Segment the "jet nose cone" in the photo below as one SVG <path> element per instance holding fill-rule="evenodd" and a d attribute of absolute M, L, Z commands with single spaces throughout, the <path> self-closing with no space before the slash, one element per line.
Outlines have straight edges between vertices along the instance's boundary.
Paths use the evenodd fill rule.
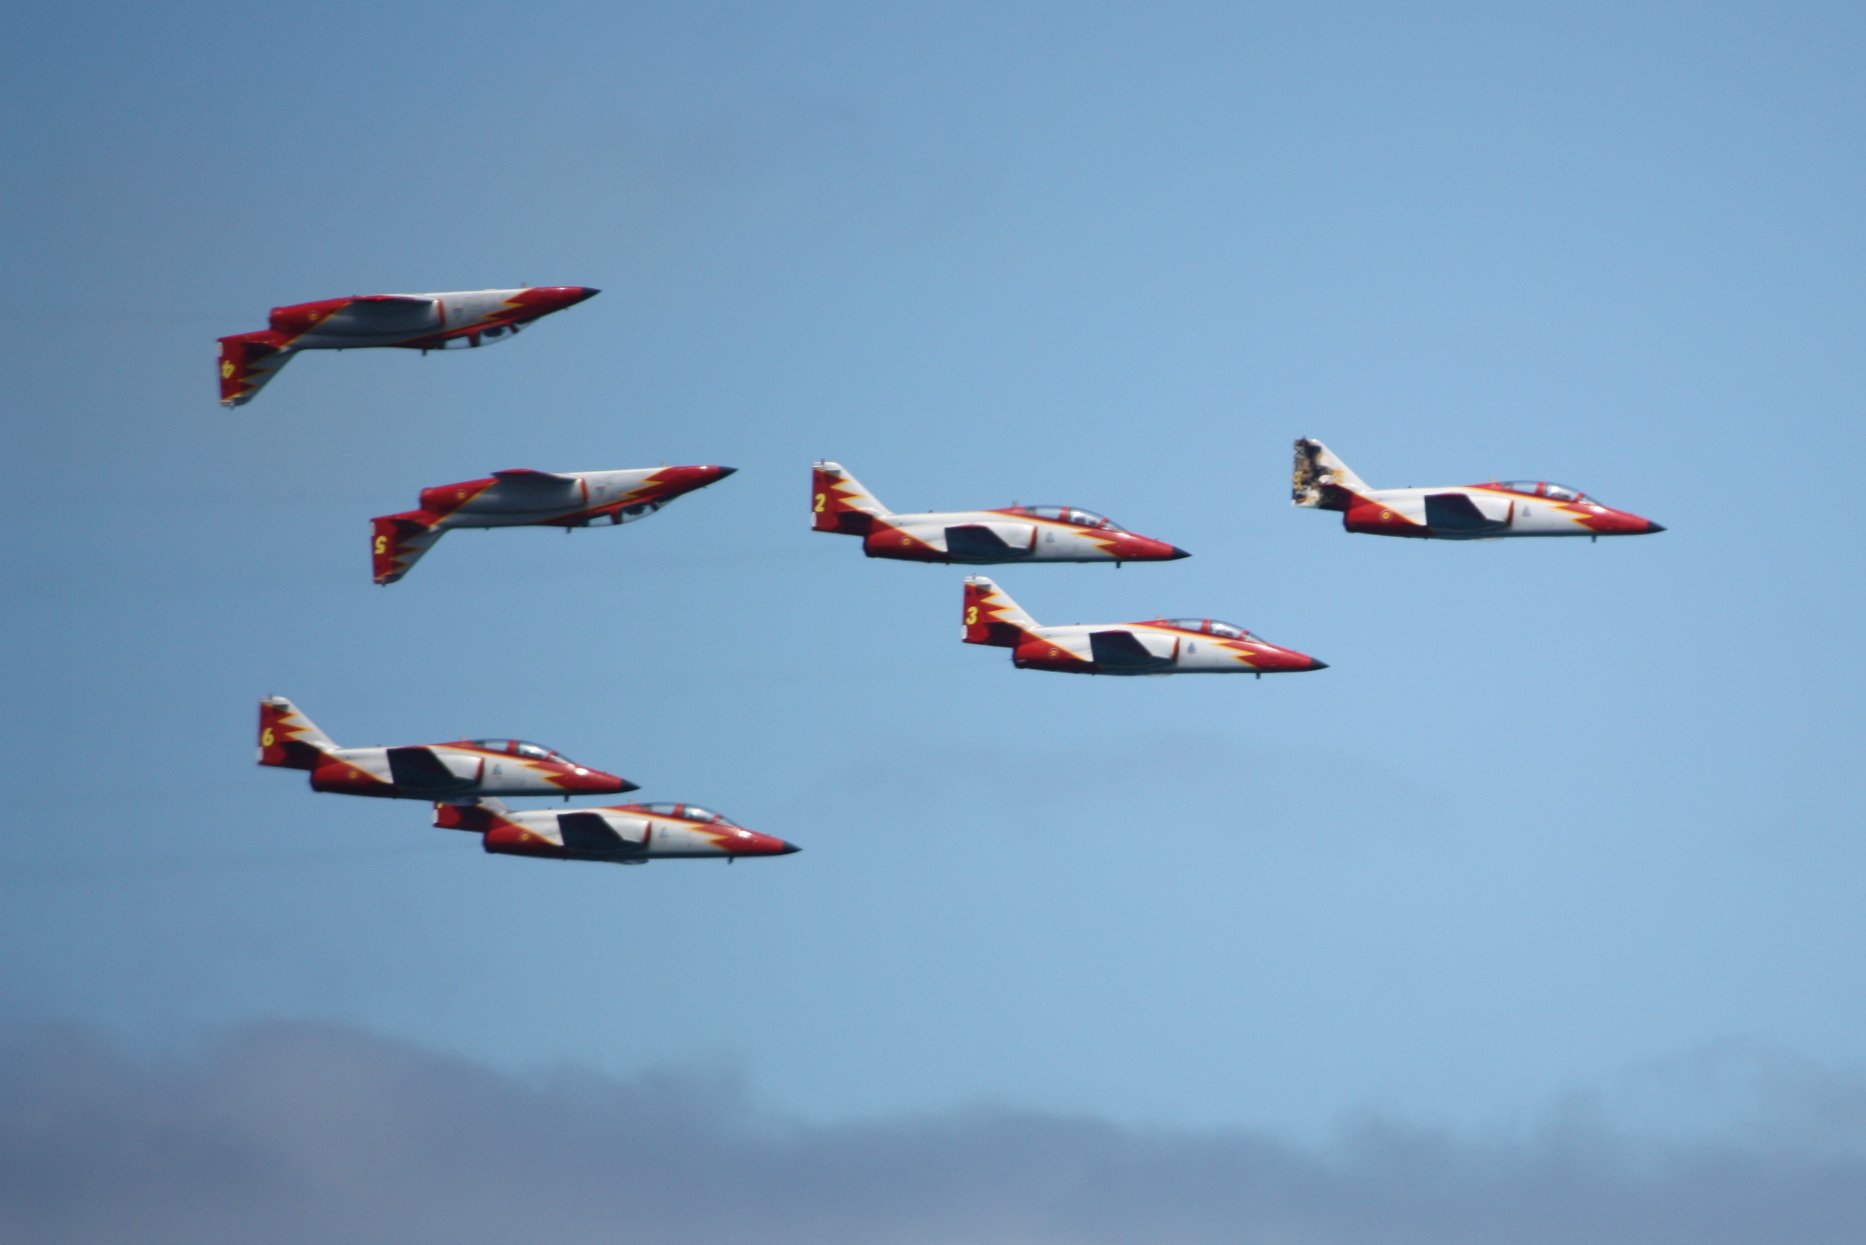
<path fill-rule="evenodd" d="M 1652 521 L 1648 520 L 1646 530 L 1648 534 L 1663 532 L 1667 530 L 1664 526 Z"/>
<path fill-rule="evenodd" d="M 597 295 L 602 291 L 593 287 L 570 287 L 573 294 L 573 302 L 582 302 Z"/>
<path fill-rule="evenodd" d="M 1329 668 L 1329 664 L 1314 658 L 1308 658 L 1307 670 L 1315 671 Z"/>
<path fill-rule="evenodd" d="M 1170 546 L 1170 551 L 1167 556 L 1168 560 L 1174 560 L 1183 559 L 1192 556 L 1189 551 L 1177 546 Z"/>
<path fill-rule="evenodd" d="M 717 466 L 712 469 L 716 474 L 714 479 L 723 479 L 736 473 L 738 469 L 734 467 L 724 466 Z"/>
<path fill-rule="evenodd" d="M 787 841 L 781 841 L 781 846 L 778 850 L 777 854 L 783 855 L 794 854 L 803 850 L 797 845 Z"/>

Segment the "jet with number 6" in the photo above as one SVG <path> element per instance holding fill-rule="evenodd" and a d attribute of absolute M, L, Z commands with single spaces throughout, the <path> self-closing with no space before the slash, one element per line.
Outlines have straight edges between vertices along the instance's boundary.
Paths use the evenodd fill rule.
<path fill-rule="evenodd" d="M 1015 667 L 1079 674 L 1124 675 L 1157 675 L 1199 673 L 1262 674 L 1322 670 L 1327 664 L 1294 650 L 1272 645 L 1240 627 L 1206 618 L 1156 619 L 1136 623 L 1040 626 L 988 577 L 974 576 L 965 580 L 963 603 L 963 639 L 967 643 L 1011 648 Z"/>
<path fill-rule="evenodd" d="M 637 789 L 637 785 L 615 775 L 581 766 L 542 745 L 507 738 L 392 747 L 340 747 L 285 697 L 272 696 L 260 701 L 259 765 L 307 770 L 314 791 L 374 797 L 450 802 L 469 801 L 485 795 L 592 795 L 620 793 Z"/>
<path fill-rule="evenodd" d="M 704 465 L 583 472 L 552 473 L 526 469 L 499 470 L 488 477 L 421 490 L 420 509 L 373 518 L 372 549 L 374 582 L 384 585 L 398 581 L 448 529 L 520 526 L 561 527 L 567 530 L 601 524 L 618 525 L 648 516 L 680 496 L 733 475 L 735 468 Z"/>
<path fill-rule="evenodd" d="M 1016 562 L 1111 562 L 1172 560 L 1190 556 L 1184 549 L 1124 529 L 1095 512 L 1068 506 L 1013 506 L 992 510 L 901 514 L 890 511 L 839 464 L 821 460 L 814 465 L 812 485 L 813 528 L 817 531 L 861 536 L 866 556 L 927 562 L 981 564 Z"/>
<path fill-rule="evenodd" d="M 653 859 L 676 858 L 725 859 L 729 864 L 742 856 L 775 856 L 795 853 L 801 849 L 782 839 L 746 829 L 713 811 L 693 804 L 635 804 L 566 811 L 513 811 L 496 799 L 482 799 L 467 805 L 438 804 L 435 826 L 480 833 L 484 850 L 489 853 L 639 865 Z"/>
<path fill-rule="evenodd" d="M 272 308 L 267 329 L 220 338 L 220 401 L 232 407 L 249 402 L 297 351 L 308 350 L 390 347 L 427 351 L 474 347 L 508 339 L 531 322 L 584 301 L 600 292 L 590 287 L 566 286 L 431 293 L 361 295 Z"/>
<path fill-rule="evenodd" d="M 1573 489 L 1544 481 L 1491 482 L 1466 486 L 1371 489 L 1321 442 L 1306 438 L 1296 440 L 1291 495 L 1294 506 L 1341 511 L 1345 529 L 1351 532 L 1413 538 L 1468 540 L 1509 537 L 1610 536 L 1658 533 L 1665 527 L 1629 512 L 1612 509 Z"/>

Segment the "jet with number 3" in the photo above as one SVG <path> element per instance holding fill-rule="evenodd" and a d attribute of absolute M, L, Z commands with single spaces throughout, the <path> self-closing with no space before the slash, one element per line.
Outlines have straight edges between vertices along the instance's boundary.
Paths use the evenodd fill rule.
<path fill-rule="evenodd" d="M 615 775 L 581 766 L 542 745 L 507 738 L 392 747 L 340 747 L 285 697 L 272 696 L 260 701 L 259 765 L 307 770 L 314 791 L 374 797 L 459 802 L 489 795 L 547 795 L 556 796 L 612 794 L 636 790 L 638 785 Z"/>
<path fill-rule="evenodd" d="M 654 859 L 675 858 L 725 859 L 729 864 L 742 856 L 775 856 L 795 853 L 801 849 L 784 840 L 741 827 L 717 812 L 692 804 L 635 804 L 564 811 L 513 811 L 494 798 L 463 805 L 438 804 L 435 826 L 480 833 L 484 850 L 489 853 L 639 865 Z"/>
<path fill-rule="evenodd" d="M 508 339 L 531 322 L 584 301 L 600 292 L 590 287 L 566 286 L 433 293 L 361 295 L 272 308 L 267 329 L 220 338 L 220 401 L 232 407 L 249 402 L 295 353 L 303 350 L 390 347 L 427 351 L 474 347 Z"/>
<path fill-rule="evenodd" d="M 735 468 L 704 465 L 582 472 L 552 473 L 526 469 L 503 470 L 484 478 L 422 489 L 419 509 L 373 518 L 372 549 L 374 582 L 384 585 L 398 581 L 441 536 L 453 529 L 522 526 L 575 528 L 596 525 L 618 525 L 647 517 L 675 499 L 734 474 Z"/>
<path fill-rule="evenodd" d="M 988 577 L 974 576 L 965 580 L 963 603 L 963 639 L 967 643 L 1011 648 L 1015 667 L 1067 673 L 1134 676 L 1200 673 L 1256 674 L 1311 671 L 1327 668 L 1327 664 L 1294 650 L 1273 645 L 1232 624 L 1201 618 L 1162 619 L 1118 624 L 1039 625 Z"/>
<path fill-rule="evenodd" d="M 1466 486 L 1371 489 L 1321 442 L 1306 438 L 1295 440 L 1292 497 L 1294 506 L 1340 511 L 1349 532 L 1413 538 L 1467 540 L 1509 537 L 1610 536 L 1658 533 L 1665 527 L 1634 514 L 1610 508 L 1574 489 L 1544 481 L 1491 482 Z"/>
<path fill-rule="evenodd" d="M 1016 562 L 1111 562 L 1172 560 L 1190 556 L 1184 549 L 1124 529 L 1095 512 L 1068 506 L 1013 506 L 992 510 L 905 514 L 890 511 L 838 463 L 821 461 L 814 464 L 812 486 L 813 530 L 860 536 L 866 556 L 927 562 L 981 564 Z"/>

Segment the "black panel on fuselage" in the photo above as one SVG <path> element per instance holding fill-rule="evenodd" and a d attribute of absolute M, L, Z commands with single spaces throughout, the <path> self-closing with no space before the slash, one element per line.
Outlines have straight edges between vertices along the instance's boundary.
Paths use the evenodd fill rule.
<path fill-rule="evenodd" d="M 388 748 L 387 757 L 393 782 L 398 787 L 414 792 L 444 794 L 463 790 L 474 786 L 473 780 L 461 778 L 452 773 L 430 748 L 422 746 Z"/>
<path fill-rule="evenodd" d="M 557 820 L 558 827 L 564 846 L 574 852 L 605 855 L 640 854 L 646 850 L 645 845 L 628 840 L 618 834 L 602 815 L 588 812 L 558 814 Z"/>
<path fill-rule="evenodd" d="M 1425 498 L 1425 511 L 1427 526 L 1435 532 L 1451 535 L 1471 534 L 1500 529 L 1507 525 L 1504 521 L 1487 518 L 1468 495 L 1461 493 L 1428 494 Z"/>
<path fill-rule="evenodd" d="M 1090 634 L 1091 654 L 1096 665 L 1110 670 L 1127 671 L 1162 668 L 1172 664 L 1171 659 L 1153 654 L 1131 632 L 1123 630 L 1096 631 Z"/>
<path fill-rule="evenodd" d="M 996 561 L 1018 556 L 1028 551 L 1012 547 L 990 528 L 980 525 L 956 525 L 945 528 L 947 548 L 950 555 L 956 559 Z"/>

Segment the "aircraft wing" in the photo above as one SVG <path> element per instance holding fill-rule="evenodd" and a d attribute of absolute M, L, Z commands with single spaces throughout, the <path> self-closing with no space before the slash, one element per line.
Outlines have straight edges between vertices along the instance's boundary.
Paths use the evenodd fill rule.
<path fill-rule="evenodd" d="M 273 334 L 264 331 L 220 338 L 220 403 L 229 407 L 242 405 L 251 400 L 258 392 L 288 361 L 293 352 L 277 344 Z"/>
<path fill-rule="evenodd" d="M 365 332 L 399 333 L 432 330 L 440 326 L 441 318 L 436 299 L 424 296 L 380 294 L 353 297 L 340 311 L 346 325 Z"/>
<path fill-rule="evenodd" d="M 558 814 L 557 823 L 564 847 L 573 852 L 601 855 L 625 855 L 640 854 L 646 851 L 645 844 L 628 839 L 619 834 L 601 814 L 590 812 L 573 812 Z"/>
<path fill-rule="evenodd" d="M 1091 656 L 1097 665 L 1105 668 L 1127 670 L 1153 669 L 1172 665 L 1172 657 L 1155 654 L 1129 630 L 1104 630 L 1090 633 Z"/>
<path fill-rule="evenodd" d="M 531 493 L 548 494 L 561 492 L 578 484 L 578 476 L 552 473 L 530 469 L 520 468 L 496 471 L 491 474 L 499 481 L 503 491 L 514 493 Z"/>
<path fill-rule="evenodd" d="M 986 560 L 996 560 L 1028 554 L 1034 545 L 1035 527 L 1027 524 L 964 524 L 945 527 L 947 550 L 953 557 Z M 1013 543 L 1012 538 L 1019 538 L 1023 543 Z"/>
<path fill-rule="evenodd" d="M 1508 515 L 1494 518 L 1486 515 L 1468 494 L 1460 492 L 1427 494 L 1425 500 L 1426 525 L 1436 531 L 1471 533 L 1499 529 L 1508 525 Z"/>
<path fill-rule="evenodd" d="M 386 749 L 392 780 L 396 786 L 415 791 L 444 794 L 468 789 L 476 785 L 477 779 L 456 775 L 431 748 L 424 746 L 405 746 Z"/>

